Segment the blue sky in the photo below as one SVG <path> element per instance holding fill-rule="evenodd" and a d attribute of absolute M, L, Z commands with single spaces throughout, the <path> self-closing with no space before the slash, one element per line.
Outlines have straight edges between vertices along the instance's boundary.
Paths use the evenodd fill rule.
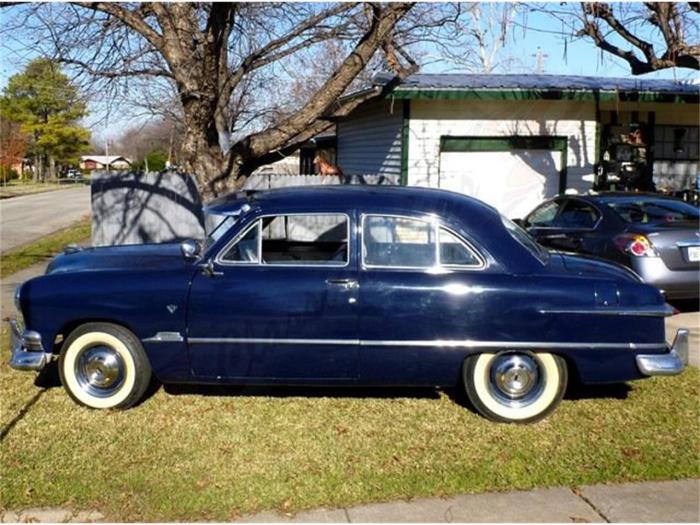
<path fill-rule="evenodd" d="M 529 13 L 527 21 L 527 29 L 516 28 L 503 52 L 518 60 L 520 69 L 512 72 L 535 71 L 536 56 L 539 47 L 545 56 L 543 65 L 545 74 L 585 75 L 611 77 L 630 77 L 629 68 L 624 60 L 602 53 L 587 40 L 581 39 L 570 41 L 565 47 L 561 36 L 538 31 L 538 29 L 550 30 L 557 29 L 556 24 L 552 19 L 542 13 Z M 23 42 L 4 37 L 0 45 L 0 90 L 5 86 L 10 76 L 22 70 L 23 66 L 34 57 L 31 53 L 22 50 Z M 126 127 L 133 124 L 133 119 L 112 117 L 106 123 L 101 117 L 100 102 L 93 102 L 91 106 L 92 114 L 86 123 L 92 130 L 93 134 L 100 136 L 116 136 Z M 698 72 L 680 69 L 669 69 L 642 76 L 645 78 L 662 78 L 689 81 L 698 78 Z M 443 72 L 445 66 L 429 65 L 422 71 L 434 73 Z"/>

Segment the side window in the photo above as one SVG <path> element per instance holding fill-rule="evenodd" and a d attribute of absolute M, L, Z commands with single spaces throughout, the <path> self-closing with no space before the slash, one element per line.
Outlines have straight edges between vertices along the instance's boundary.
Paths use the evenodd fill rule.
<path fill-rule="evenodd" d="M 554 226 L 554 221 L 562 203 L 556 201 L 552 201 L 544 204 L 531 213 L 527 220 L 526 227 L 550 227 Z"/>
<path fill-rule="evenodd" d="M 258 220 L 248 228 L 235 244 L 225 253 L 221 260 L 227 262 L 234 262 L 255 263 L 259 262 L 258 252 L 260 229 L 260 221 Z"/>
<path fill-rule="evenodd" d="M 225 262 L 280 264 L 294 265 L 315 264 L 344 265 L 348 260 L 348 218 L 344 215 L 286 215 L 261 218 L 252 225 L 220 259 Z"/>
<path fill-rule="evenodd" d="M 363 225 L 364 263 L 369 266 L 382 266 L 415 268 L 432 267 L 436 262 L 436 248 L 435 229 L 432 223 L 416 219 L 374 215 L 364 217 Z"/>
<path fill-rule="evenodd" d="M 262 223 L 261 259 L 263 263 L 295 265 L 312 264 L 345 265 L 348 261 L 348 216 L 338 214 L 318 215 L 286 215 L 263 218 Z"/>
<path fill-rule="evenodd" d="M 451 232 L 441 227 L 439 230 L 440 261 L 442 265 L 476 266 L 480 266 L 481 262 L 478 256 L 473 252 L 471 248 L 467 245 L 459 238 Z"/>
<path fill-rule="evenodd" d="M 569 200 L 564 209 L 559 216 L 557 222 L 557 226 L 564 228 L 587 229 L 593 228 L 598 219 L 598 212 L 591 206 L 583 202 L 575 200 Z"/>

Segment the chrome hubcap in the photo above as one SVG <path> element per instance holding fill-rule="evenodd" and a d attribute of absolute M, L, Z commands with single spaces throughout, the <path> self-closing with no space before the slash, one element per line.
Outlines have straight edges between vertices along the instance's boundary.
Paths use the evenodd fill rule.
<path fill-rule="evenodd" d="M 94 396 L 101 397 L 107 397 L 116 391 L 124 381 L 124 364 L 120 355 L 109 346 L 99 345 L 83 349 L 77 358 L 75 372 L 78 382 L 83 390 Z"/>
<path fill-rule="evenodd" d="M 542 391 L 543 383 L 537 358 L 533 355 L 516 353 L 504 353 L 495 357 L 492 363 L 490 371 L 490 384 L 492 393 L 500 402 L 508 406 L 515 407 L 528 405 L 534 401 Z"/>

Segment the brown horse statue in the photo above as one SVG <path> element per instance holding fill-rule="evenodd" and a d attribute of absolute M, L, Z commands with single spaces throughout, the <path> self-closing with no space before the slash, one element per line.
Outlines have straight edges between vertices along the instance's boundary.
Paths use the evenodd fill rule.
<path fill-rule="evenodd" d="M 344 178 L 344 174 L 341 168 L 337 165 L 331 163 L 321 156 L 317 154 L 314 158 L 313 163 L 319 175 L 324 176 L 337 176 L 342 184 Z"/>

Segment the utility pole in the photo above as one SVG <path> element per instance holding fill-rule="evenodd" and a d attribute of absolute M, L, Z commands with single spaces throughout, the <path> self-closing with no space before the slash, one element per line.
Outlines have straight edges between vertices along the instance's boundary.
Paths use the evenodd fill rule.
<path fill-rule="evenodd" d="M 549 55 L 542 52 L 541 48 L 538 45 L 536 54 L 530 56 L 535 57 L 536 61 L 536 74 L 544 74 L 544 61 Z"/>

